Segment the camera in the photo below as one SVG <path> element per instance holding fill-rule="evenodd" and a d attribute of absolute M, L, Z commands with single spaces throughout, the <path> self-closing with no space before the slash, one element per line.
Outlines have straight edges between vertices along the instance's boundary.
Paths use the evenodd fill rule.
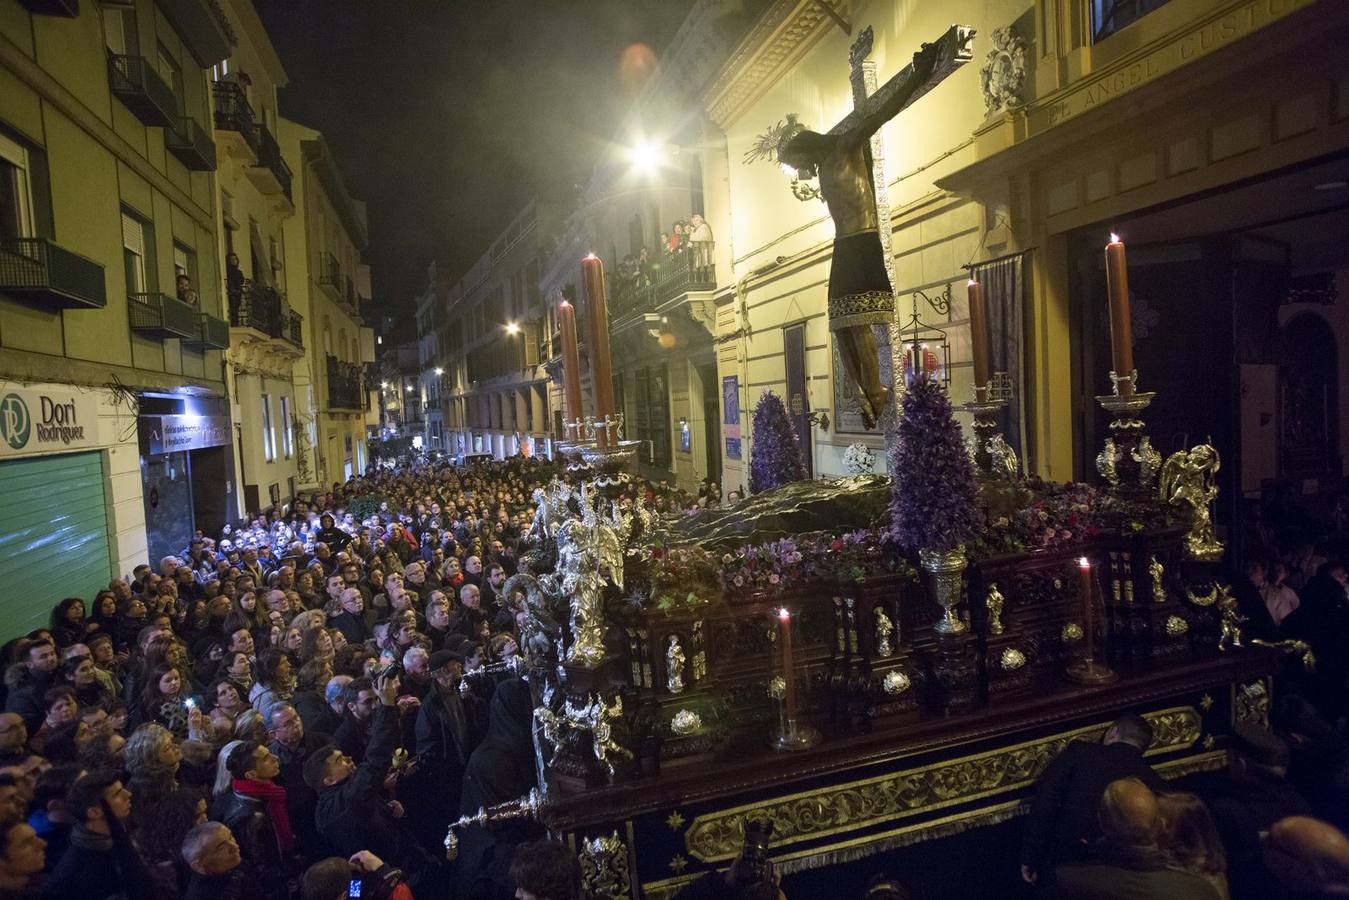
<path fill-rule="evenodd" d="M 774 829 L 773 821 L 747 819 L 744 823 L 744 841 L 740 857 L 732 866 L 732 881 L 735 886 L 741 887 L 757 883 L 772 882 L 774 875 L 774 868 L 767 851 Z"/>

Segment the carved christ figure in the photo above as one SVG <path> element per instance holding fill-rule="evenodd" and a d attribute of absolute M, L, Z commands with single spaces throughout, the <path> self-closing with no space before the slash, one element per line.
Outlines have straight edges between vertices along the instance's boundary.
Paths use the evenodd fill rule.
<path fill-rule="evenodd" d="M 881 383 L 878 346 L 873 325 L 889 326 L 894 318 L 894 301 L 879 233 L 880 224 L 872 175 L 871 136 L 906 107 L 916 93 L 927 86 L 937 55 L 937 45 L 925 44 L 915 56 L 906 81 L 845 128 L 824 134 L 802 129 L 789 138 L 778 154 L 779 160 L 806 178 L 818 176 L 822 195 L 835 227 L 828 295 L 829 328 L 835 333 L 846 369 L 858 386 L 858 400 L 866 427 L 874 428 L 890 401 L 889 388 Z"/>

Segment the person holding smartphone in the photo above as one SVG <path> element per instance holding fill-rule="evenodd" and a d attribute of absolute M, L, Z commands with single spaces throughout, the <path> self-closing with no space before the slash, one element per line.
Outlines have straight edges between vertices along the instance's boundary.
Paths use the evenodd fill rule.
<path fill-rule="evenodd" d="M 349 856 L 366 849 L 400 866 L 405 860 L 405 842 L 397 818 L 402 811 L 395 801 L 389 801 L 383 787 L 399 737 L 399 713 L 397 707 L 399 680 L 397 671 L 387 671 L 376 679 L 374 686 L 379 702 L 373 714 L 368 742 L 360 764 L 333 744 L 327 745 L 314 753 L 304 764 L 303 779 L 318 795 L 315 813 L 315 824 L 320 835 L 331 848 Z"/>

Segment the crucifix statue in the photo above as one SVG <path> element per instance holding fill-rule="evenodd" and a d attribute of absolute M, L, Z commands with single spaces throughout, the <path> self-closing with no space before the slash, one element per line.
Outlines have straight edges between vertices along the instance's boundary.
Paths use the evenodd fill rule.
<path fill-rule="evenodd" d="M 846 369 L 858 387 L 858 401 L 866 428 L 874 428 L 890 402 L 890 390 L 881 380 L 878 344 L 873 326 L 891 327 L 894 319 L 893 288 L 889 274 L 888 203 L 883 221 L 877 201 L 872 139 L 883 126 L 970 59 L 973 29 L 954 25 L 934 43 L 924 44 L 911 63 L 868 97 L 856 74 L 859 62 L 870 50 L 870 28 L 853 48 L 855 109 L 824 135 L 800 126 L 793 114 L 766 135 L 746 155 L 746 161 L 771 155 L 806 178 L 819 177 L 820 191 L 835 226 L 828 298 L 829 328 L 835 333 Z"/>

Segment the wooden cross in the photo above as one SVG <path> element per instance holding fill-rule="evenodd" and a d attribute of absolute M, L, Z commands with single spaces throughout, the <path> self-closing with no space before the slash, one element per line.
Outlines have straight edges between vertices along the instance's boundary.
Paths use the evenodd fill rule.
<path fill-rule="evenodd" d="M 846 132 L 897 92 L 908 85 L 913 76 L 913 63 L 909 63 L 878 89 L 875 61 L 869 58 L 874 44 L 874 30 L 869 26 L 860 33 L 850 49 L 850 77 L 854 109 L 830 130 L 830 135 Z M 928 79 L 912 95 L 905 104 L 906 108 L 928 92 L 962 65 L 973 58 L 972 45 L 975 29 L 953 24 L 938 40 L 938 58 Z M 885 170 L 885 149 L 881 130 L 870 137 L 873 164 L 872 178 L 881 246 L 892 293 L 896 290 L 887 178 Z M 900 324 L 896 321 L 890 325 L 889 343 L 892 356 L 889 367 L 892 397 L 897 400 L 903 385 L 893 374 L 903 370 L 894 357 L 902 343 L 896 333 Z"/>

